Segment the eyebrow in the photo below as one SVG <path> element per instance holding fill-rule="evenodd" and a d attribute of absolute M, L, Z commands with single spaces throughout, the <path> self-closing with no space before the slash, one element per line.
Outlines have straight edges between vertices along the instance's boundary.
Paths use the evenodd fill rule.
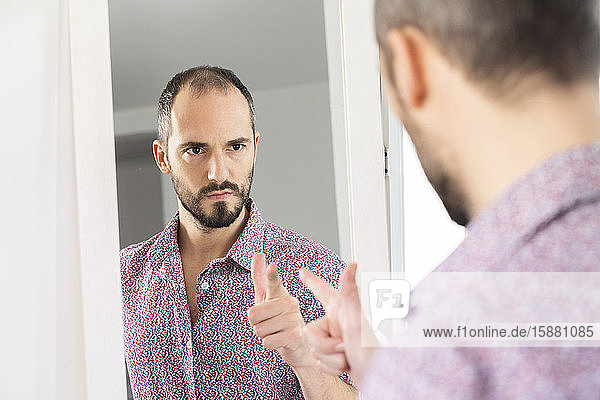
<path fill-rule="evenodd" d="M 196 142 L 190 141 L 192 142 L 188 142 L 182 143 L 176 148 L 181 149 L 193 147 L 209 147 L 208 143 L 202 142 Z M 232 146 L 235 144 L 244 144 L 252 142 L 249 138 L 245 137 L 239 137 L 239 138 L 226 141 L 228 146 Z"/>
<path fill-rule="evenodd" d="M 239 137 L 241 138 L 234 139 L 227 142 L 228 145 L 242 144 L 246 144 L 251 142 L 251 140 L 249 138 L 245 137 Z"/>
<path fill-rule="evenodd" d="M 198 142 L 191 141 L 180 144 L 178 147 L 179 150 L 181 150 L 185 148 L 199 147 L 202 148 L 208 147 L 208 143 Z"/>
<path fill-rule="evenodd" d="M 182 150 L 182 149 L 195 147 L 204 148 L 209 147 L 209 143 L 201 142 L 189 141 L 184 143 L 183 143 L 178 146 L 178 149 Z M 246 144 L 251 142 L 250 138 L 244 137 L 234 139 L 230 140 L 225 143 L 229 146 L 237 144 Z"/>

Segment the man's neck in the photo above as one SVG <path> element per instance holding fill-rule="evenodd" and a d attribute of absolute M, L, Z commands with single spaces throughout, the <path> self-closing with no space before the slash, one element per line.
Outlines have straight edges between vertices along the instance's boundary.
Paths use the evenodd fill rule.
<path fill-rule="evenodd" d="M 454 127 L 462 130 L 461 143 L 456 143 L 462 150 L 456 152 L 459 179 L 467 198 L 469 213 L 473 218 L 490 205 L 506 190 L 520 178 L 552 156 L 577 147 L 600 140 L 600 107 L 595 90 L 591 85 L 581 85 L 562 90 L 552 90 L 542 91 L 528 98 L 522 104 L 508 105 L 504 108 L 494 107 L 482 103 L 466 112 L 461 124 Z"/>
<path fill-rule="evenodd" d="M 225 257 L 230 249 L 244 229 L 250 214 L 246 207 L 244 206 L 239 216 L 230 226 L 222 228 L 207 229 L 199 225 L 196 219 L 184 208 L 180 204 L 179 209 L 179 216 L 180 220 L 179 224 L 178 241 L 179 247 L 182 257 L 188 258 L 204 262 L 208 262 L 213 259 Z"/>

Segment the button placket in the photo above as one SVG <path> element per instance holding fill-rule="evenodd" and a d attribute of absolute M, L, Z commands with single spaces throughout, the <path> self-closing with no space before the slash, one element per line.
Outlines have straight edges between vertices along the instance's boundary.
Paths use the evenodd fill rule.
<path fill-rule="evenodd" d="M 204 271 L 200 273 L 197 279 L 196 294 L 197 301 L 199 314 L 199 320 L 204 311 L 204 309 L 210 301 L 211 292 L 208 290 L 211 286 L 210 277 L 214 272 L 213 269 L 215 264 L 215 260 L 214 260 L 208 264 Z"/>

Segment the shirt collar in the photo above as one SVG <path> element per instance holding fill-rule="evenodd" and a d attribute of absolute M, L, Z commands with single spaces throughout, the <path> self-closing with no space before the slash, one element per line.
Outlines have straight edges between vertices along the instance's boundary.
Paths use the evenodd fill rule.
<path fill-rule="evenodd" d="M 471 249 L 497 257 L 512 253 L 517 245 L 533 237 L 540 228 L 559 216 L 580 205 L 600 199 L 600 141 L 592 144 L 580 147 L 555 155 L 521 178 L 498 198 L 496 202 L 486 209 L 467 226 L 468 237 L 459 249 L 466 250 Z"/>
<path fill-rule="evenodd" d="M 231 259 L 245 269 L 250 270 L 251 266 L 251 261 L 255 253 L 264 252 L 264 234 L 266 223 L 253 200 L 249 198 L 247 206 L 250 214 L 248 220 L 244 229 L 229 251 L 226 257 Z"/>
<path fill-rule="evenodd" d="M 264 231 L 266 223 L 254 201 L 250 198 L 246 205 L 249 215 L 247 222 L 242 232 L 224 258 L 232 260 L 245 269 L 250 270 L 251 266 L 251 261 L 255 253 L 264 252 Z M 177 211 L 163 230 L 159 237 L 158 242 L 164 244 L 169 250 L 169 254 L 173 257 L 179 253 L 178 243 L 179 211 Z"/>

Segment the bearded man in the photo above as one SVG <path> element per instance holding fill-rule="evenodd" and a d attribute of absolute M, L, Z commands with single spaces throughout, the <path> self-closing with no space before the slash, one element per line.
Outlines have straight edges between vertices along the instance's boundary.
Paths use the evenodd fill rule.
<path fill-rule="evenodd" d="M 560 0 L 375 0 L 375 28 L 380 49 L 381 70 L 394 112 L 404 124 L 417 151 L 423 170 L 454 221 L 467 227 L 468 235 L 458 248 L 411 292 L 411 309 L 403 323 L 410 330 L 444 318 L 474 316 L 483 324 L 515 321 L 598 322 L 598 287 L 590 289 L 600 268 L 600 115 L 598 82 L 600 59 L 600 31 L 597 0 L 564 1 Z M 339 293 L 305 269 L 301 277 L 325 304 L 328 316 L 304 328 L 324 371 L 337 375 L 347 370 L 365 399 L 597 399 L 600 392 L 600 350 L 577 340 L 560 348 L 541 342 L 514 341 L 515 346 L 490 346 L 472 347 L 452 346 L 406 345 L 404 332 L 398 334 L 393 347 L 377 349 L 361 344 L 373 334 L 365 329 L 355 276 L 357 266 L 351 263 L 342 274 Z M 569 277 L 577 276 L 581 284 L 561 286 Z M 548 307 L 556 297 L 567 300 L 558 307 Z M 503 319 L 511 311 L 518 312 L 521 319 Z M 510 306 L 501 307 L 501 299 L 511 299 Z M 577 306 L 566 306 L 577 297 Z M 546 284 L 548 275 L 556 279 Z M 448 277 L 460 275 L 462 281 Z"/>
<path fill-rule="evenodd" d="M 154 158 L 161 172 L 170 174 L 178 200 L 178 211 L 162 232 L 143 242 L 127 247 L 121 251 L 121 264 L 126 361 L 135 399 L 219 399 L 228 397 L 238 399 L 274 398 L 281 399 L 353 399 L 356 392 L 345 377 L 332 377 L 320 372 L 303 335 L 304 322 L 314 320 L 325 314 L 322 306 L 298 280 L 298 271 L 302 264 L 330 283 L 336 284 L 344 264 L 331 250 L 299 234 L 264 221 L 256 204 L 249 198 L 260 135 L 256 130 L 253 101 L 249 91 L 232 71 L 217 67 L 204 66 L 189 69 L 175 75 L 167 85 L 159 99 L 159 139 L 153 142 Z"/>

